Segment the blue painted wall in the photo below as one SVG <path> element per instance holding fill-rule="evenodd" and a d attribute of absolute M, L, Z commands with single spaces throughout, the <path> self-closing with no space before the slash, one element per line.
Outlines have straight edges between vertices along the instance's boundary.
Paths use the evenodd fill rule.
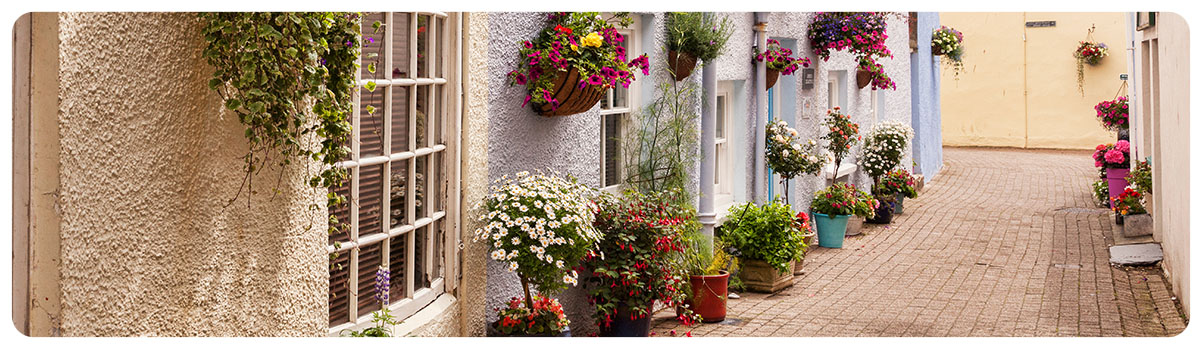
<path fill-rule="evenodd" d="M 932 55 L 930 44 L 933 30 L 940 27 L 939 13 L 934 12 L 919 12 L 918 17 L 918 26 L 917 33 L 918 51 L 911 53 L 911 81 L 913 86 L 911 97 L 912 101 L 912 126 L 915 132 L 913 144 L 913 158 L 916 163 L 913 171 L 918 174 L 924 174 L 926 181 L 932 180 L 943 165 L 942 154 L 942 141 L 940 111 L 940 57 Z"/>

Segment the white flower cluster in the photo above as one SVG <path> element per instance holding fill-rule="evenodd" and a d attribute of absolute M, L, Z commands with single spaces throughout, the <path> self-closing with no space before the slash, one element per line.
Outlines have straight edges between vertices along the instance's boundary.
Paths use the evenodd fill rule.
<path fill-rule="evenodd" d="M 797 130 L 788 126 L 786 121 L 776 121 L 768 124 L 767 135 L 767 157 L 768 165 L 775 171 L 786 177 L 793 177 L 802 173 L 815 174 L 824 164 L 827 160 L 820 156 L 816 150 L 817 144 L 816 140 L 809 139 L 805 142 L 801 142 Z"/>
<path fill-rule="evenodd" d="M 900 162 L 903 157 L 909 141 L 914 135 L 912 128 L 905 124 L 897 121 L 884 121 L 877 124 L 867 133 L 862 149 L 862 153 L 859 157 L 859 165 L 873 177 L 878 177 L 895 168 Z"/>
<path fill-rule="evenodd" d="M 488 240 L 492 245 L 491 259 L 507 262 L 509 271 L 516 272 L 521 265 L 517 261 L 541 263 L 563 272 L 563 283 L 575 285 L 578 281 L 578 274 L 574 271 L 563 271 L 569 262 L 556 258 L 550 252 L 560 248 L 564 251 L 573 250 L 578 239 L 593 246 L 602 238 L 602 234 L 592 226 L 597 206 L 591 199 L 592 190 L 586 186 L 551 175 L 531 175 L 527 172 L 519 172 L 512 179 L 506 175 L 494 181 L 490 194 L 484 201 L 489 210 L 478 218 L 487 225 L 476 230 L 474 241 Z"/>

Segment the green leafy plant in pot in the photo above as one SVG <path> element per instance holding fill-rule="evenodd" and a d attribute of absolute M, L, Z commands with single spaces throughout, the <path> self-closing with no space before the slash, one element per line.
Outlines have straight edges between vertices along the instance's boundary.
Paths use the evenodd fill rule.
<path fill-rule="evenodd" d="M 682 194 L 680 190 L 674 189 L 645 195 L 629 189 L 619 196 L 602 196 L 601 209 L 596 216 L 594 225 L 603 235 L 598 251 L 584 257 L 584 268 L 592 273 L 586 279 L 590 302 L 594 307 L 595 317 L 602 336 L 648 336 L 655 300 L 670 307 L 685 306 L 687 271 L 680 265 L 689 242 L 686 238 L 689 232 L 700 230 L 694 209 L 680 204 L 674 199 Z M 697 319 L 691 311 L 685 311 L 679 320 L 689 325 Z"/>
<path fill-rule="evenodd" d="M 815 193 L 811 204 L 811 208 L 817 228 L 819 246 L 831 248 L 841 248 L 844 238 L 848 221 L 850 215 L 857 215 L 868 219 L 874 217 L 874 209 L 878 206 L 878 202 L 870 195 L 858 189 L 853 184 L 836 183 Z"/>
<path fill-rule="evenodd" d="M 689 289 L 685 289 L 687 303 L 691 311 L 699 315 L 704 323 L 722 322 L 726 316 L 730 274 L 735 274 L 738 261 L 736 249 L 728 248 L 719 240 L 712 240 L 703 236 L 697 231 L 688 237 L 690 244 L 685 254 L 683 262 L 685 268 L 689 275 Z M 683 310 L 678 310 L 678 315 L 683 315 Z"/>
<path fill-rule="evenodd" d="M 667 42 L 667 56 L 670 72 L 676 81 L 680 81 L 690 76 L 698 60 L 708 62 L 720 55 L 732 32 L 727 20 L 723 16 L 719 19 L 711 13 L 687 12 L 669 12 L 666 18 Z"/>
<path fill-rule="evenodd" d="M 794 223 L 791 206 L 775 200 L 760 206 L 749 203 L 736 205 L 730 209 L 730 217 L 721 227 L 719 236 L 724 245 L 739 250 L 741 265 L 740 278 L 748 290 L 772 293 L 790 286 L 793 278 L 792 269 L 793 261 L 802 258 L 805 247 L 803 233 Z"/>
<path fill-rule="evenodd" d="M 592 225 L 598 208 L 593 199 L 598 196 L 597 191 L 579 183 L 573 178 L 563 178 L 553 174 L 549 175 L 521 172 L 512 177 L 505 175 L 495 181 L 488 196 L 475 209 L 485 211 L 479 218 L 485 225 L 475 231 L 475 241 L 486 241 L 490 244 L 491 258 L 505 265 L 509 271 L 518 274 L 524 293 L 523 303 L 512 304 L 502 314 L 520 313 L 510 309 L 523 307 L 531 315 L 544 309 L 555 311 L 547 305 L 540 305 L 531 292 L 531 286 L 535 286 L 540 293 L 553 293 L 577 284 L 579 276 L 575 268 L 584 257 L 595 249 L 603 235 Z M 536 323 L 539 319 L 525 320 L 536 324 L 519 327 L 507 327 L 499 321 L 490 325 L 501 335 L 551 335 L 563 332 L 567 325 L 565 318 L 550 317 L 539 320 L 547 323 L 540 326 Z"/>

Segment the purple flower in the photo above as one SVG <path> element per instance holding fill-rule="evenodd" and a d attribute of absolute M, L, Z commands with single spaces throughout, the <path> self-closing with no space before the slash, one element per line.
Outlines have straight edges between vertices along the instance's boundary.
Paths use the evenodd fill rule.
<path fill-rule="evenodd" d="M 381 265 L 376 273 L 375 284 L 375 299 L 385 305 L 389 304 L 390 290 L 390 272 L 386 266 Z"/>
<path fill-rule="evenodd" d="M 597 75 L 592 75 L 587 79 L 588 84 L 593 85 L 599 85 L 603 83 L 603 80 L 601 76 Z"/>

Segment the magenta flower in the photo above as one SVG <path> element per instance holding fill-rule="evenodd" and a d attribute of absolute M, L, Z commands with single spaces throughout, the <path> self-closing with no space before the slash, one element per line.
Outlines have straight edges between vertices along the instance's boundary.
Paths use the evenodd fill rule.
<path fill-rule="evenodd" d="M 1121 152 L 1115 149 L 1113 149 L 1105 153 L 1104 157 L 1106 162 L 1112 164 L 1119 164 L 1124 163 L 1125 159 L 1124 153 Z"/>

